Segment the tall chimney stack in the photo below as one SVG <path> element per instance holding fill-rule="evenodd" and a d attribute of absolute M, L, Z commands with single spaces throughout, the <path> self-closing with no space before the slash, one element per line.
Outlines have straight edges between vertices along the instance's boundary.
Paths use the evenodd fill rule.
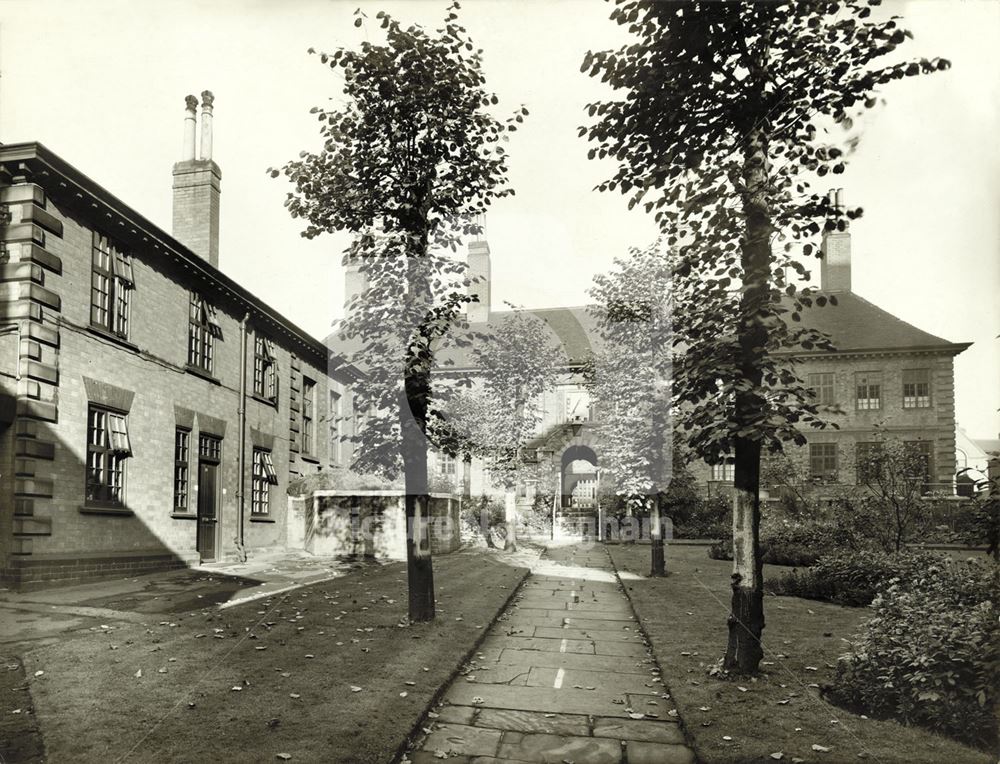
<path fill-rule="evenodd" d="M 489 321 L 491 304 L 491 268 L 490 249 L 488 243 L 484 240 L 477 240 L 469 243 L 467 277 L 470 281 L 467 294 L 478 296 L 479 300 L 468 304 L 468 322 L 473 323 L 485 323 Z"/>
<path fill-rule="evenodd" d="M 350 314 L 352 307 L 352 302 L 366 292 L 368 288 L 367 275 L 362 271 L 360 261 L 346 254 L 342 262 L 345 270 L 344 293 L 344 315 Z"/>
<path fill-rule="evenodd" d="M 195 159 L 196 114 L 197 100 L 193 95 L 186 96 L 183 157 L 173 168 L 173 236 L 218 269 L 219 249 L 219 219 L 221 170 L 212 159 L 212 117 L 214 97 L 211 91 L 202 91 L 201 136 L 200 158 Z"/>
<path fill-rule="evenodd" d="M 822 244 L 821 281 L 821 290 L 829 292 L 851 291 L 851 238 L 847 227 L 842 231 L 824 233 Z M 844 192 L 843 188 L 829 191 L 829 205 L 840 213 L 838 219 L 843 221 L 846 226 Z"/>

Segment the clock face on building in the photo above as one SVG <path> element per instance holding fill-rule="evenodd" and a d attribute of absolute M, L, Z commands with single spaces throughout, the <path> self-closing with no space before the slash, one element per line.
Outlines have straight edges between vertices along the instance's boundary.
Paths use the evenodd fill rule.
<path fill-rule="evenodd" d="M 576 391 L 567 391 L 565 394 L 565 417 L 567 421 L 589 421 L 590 417 L 590 396 L 586 391 L 578 390 Z"/>

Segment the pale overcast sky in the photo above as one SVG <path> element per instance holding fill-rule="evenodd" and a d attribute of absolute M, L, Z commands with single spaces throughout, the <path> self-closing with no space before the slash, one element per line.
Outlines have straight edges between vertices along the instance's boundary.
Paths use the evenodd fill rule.
<path fill-rule="evenodd" d="M 339 93 L 335 76 L 305 49 L 355 45 L 366 31 L 354 29 L 352 13 L 359 4 L 371 17 L 384 8 L 403 20 L 435 25 L 448 1 L 214 0 L 0 0 L 0 142 L 40 141 L 168 231 L 171 223 L 171 166 L 180 157 L 184 95 L 210 89 L 215 93 L 215 158 L 222 170 L 221 268 L 305 328 L 322 338 L 342 306 L 341 238 L 302 239 L 282 205 L 287 186 L 264 171 L 318 145 L 317 122 L 307 111 Z M 867 214 L 853 226 L 855 291 L 905 320 L 950 341 L 976 342 L 956 360 L 958 421 L 973 437 L 997 437 L 1000 425 L 1000 161 L 1000 2 L 948 0 L 889 1 L 887 10 L 903 15 L 916 38 L 907 55 L 950 58 L 952 71 L 903 81 L 886 90 L 889 104 L 868 121 L 858 153 L 838 184 Z M 598 0 L 475 0 L 464 4 L 462 19 L 484 51 L 488 84 L 509 108 L 525 103 L 532 115 L 510 143 L 513 199 L 502 200 L 488 218 L 488 237 L 493 253 L 493 305 L 506 300 L 532 307 L 585 304 L 592 277 L 631 246 L 648 244 L 655 234 L 651 220 L 639 212 L 627 213 L 621 196 L 591 191 L 610 169 L 586 160 L 587 145 L 575 135 L 586 103 L 604 95 L 601 86 L 578 72 L 585 50 L 619 45 L 622 33 L 607 18 L 612 5 Z"/>

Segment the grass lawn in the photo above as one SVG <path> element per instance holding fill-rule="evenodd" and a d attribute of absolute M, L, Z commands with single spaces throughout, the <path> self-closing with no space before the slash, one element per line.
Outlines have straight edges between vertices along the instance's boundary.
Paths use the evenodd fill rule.
<path fill-rule="evenodd" d="M 759 679 L 731 681 L 709 677 L 708 670 L 724 653 L 727 640 L 726 621 L 729 609 L 731 562 L 709 560 L 706 547 L 667 546 L 667 578 L 649 579 L 649 546 L 612 546 L 608 548 L 649 637 L 667 685 L 700 759 L 703 764 L 768 761 L 780 752 L 784 761 L 831 762 L 875 761 L 938 764 L 992 761 L 986 754 L 921 729 L 903 726 L 894 722 L 864 719 L 821 699 L 818 686 L 832 681 L 837 658 L 846 650 L 846 639 L 856 632 L 870 611 L 795 598 L 765 595 L 764 661 Z"/>
<path fill-rule="evenodd" d="M 438 617 L 432 624 L 399 625 L 407 610 L 405 564 L 372 565 L 335 580 L 224 610 L 205 610 L 88 634 L 26 654 L 24 660 L 49 762 L 275 761 L 283 753 L 295 762 L 383 762 L 391 760 L 439 689 L 452 675 L 527 572 L 504 563 L 501 555 L 464 551 L 434 559 Z"/>

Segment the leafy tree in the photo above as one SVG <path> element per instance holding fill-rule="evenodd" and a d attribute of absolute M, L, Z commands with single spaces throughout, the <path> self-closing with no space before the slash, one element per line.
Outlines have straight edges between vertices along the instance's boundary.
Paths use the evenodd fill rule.
<path fill-rule="evenodd" d="M 614 271 L 596 276 L 590 292 L 595 303 L 590 309 L 596 320 L 600 340 L 587 373 L 587 384 L 600 410 L 599 430 L 602 441 L 602 458 L 619 495 L 623 496 L 628 516 L 649 514 L 651 521 L 651 575 L 664 575 L 664 558 L 660 500 L 671 480 L 670 394 L 669 389 L 671 362 L 670 321 L 671 299 L 669 263 L 655 245 L 643 250 L 632 250 L 628 258 L 616 259 Z"/>
<path fill-rule="evenodd" d="M 473 355 L 477 369 L 478 388 L 458 396 L 449 404 L 448 415 L 437 434 L 447 449 L 483 459 L 492 482 L 504 491 L 506 535 L 505 549 L 516 549 L 516 486 L 532 469 L 523 459 L 522 450 L 532 436 L 542 418 L 542 397 L 555 383 L 557 349 L 552 345 L 547 329 L 541 320 L 522 311 L 516 311 L 476 344 Z"/>
<path fill-rule="evenodd" d="M 460 282 L 464 266 L 448 257 L 464 235 L 479 233 L 481 216 L 492 201 L 513 192 L 506 184 L 507 158 L 502 139 L 523 120 L 524 108 L 502 123 L 487 110 L 498 100 L 485 90 L 481 55 L 457 20 L 457 4 L 450 6 L 442 28 L 430 32 L 417 25 L 405 27 L 384 12 L 376 14 L 382 31 L 379 41 L 363 41 L 356 51 L 344 48 L 320 54 L 320 61 L 343 77 L 343 95 L 334 106 L 314 108 L 324 145 L 318 153 L 304 152 L 282 170 L 295 186 L 285 203 L 292 216 L 308 221 L 302 236 L 313 238 L 325 232 L 346 231 L 353 235 L 345 257 L 359 265 L 369 288 L 354 301 L 340 333 L 355 349 L 352 360 L 367 372 L 367 384 L 359 392 L 359 406 L 365 413 L 355 468 L 391 476 L 403 471 L 406 489 L 407 548 L 410 618 L 416 622 L 434 618 L 433 577 L 427 530 L 428 505 L 427 429 L 437 414 L 432 387 L 435 346 L 468 300 Z M 361 27 L 366 17 L 359 9 L 355 25 Z"/>
<path fill-rule="evenodd" d="M 598 189 L 624 193 L 630 208 L 639 205 L 654 216 L 678 256 L 675 271 L 675 341 L 686 348 L 674 369 L 675 390 L 693 450 L 713 463 L 732 451 L 735 457 L 733 595 L 724 668 L 743 673 L 755 673 L 762 655 L 761 636 L 764 625 L 759 530 L 759 479 L 761 450 L 780 450 L 785 442 L 803 443 L 802 426 L 824 426 L 817 407 L 782 353 L 830 347 L 827 339 L 796 324 L 803 309 L 835 299 L 795 286 L 809 274 L 804 260 L 819 253 L 815 240 L 822 230 L 842 229 L 860 210 L 845 210 L 811 190 L 808 175 L 842 174 L 848 156 L 826 127 L 851 125 L 856 112 L 875 105 L 880 88 L 893 80 L 949 67 L 942 59 L 879 64 L 909 37 L 894 17 L 876 20 L 870 10 L 878 1 L 739 3 L 638 0 L 617 0 L 610 18 L 628 30 L 634 41 L 618 50 L 586 53 L 582 69 L 620 91 L 620 97 L 588 106 L 596 122 L 580 131 L 596 144 L 589 155 L 617 160 L 617 171 Z"/>

